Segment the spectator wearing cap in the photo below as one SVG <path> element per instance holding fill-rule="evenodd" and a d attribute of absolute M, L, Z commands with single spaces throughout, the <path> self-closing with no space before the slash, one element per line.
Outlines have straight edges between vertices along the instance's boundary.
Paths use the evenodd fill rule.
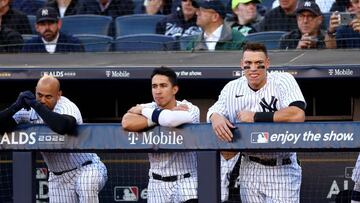
<path fill-rule="evenodd" d="M 220 0 L 208 0 L 206 1 L 199 2 L 199 9 L 197 12 L 197 26 L 201 27 L 202 31 L 201 35 L 196 39 L 192 41 L 188 44 L 187 50 L 206 50 L 210 51 L 219 50 L 241 50 L 243 46 L 245 41 L 245 37 L 238 31 L 232 30 L 230 26 L 224 23 L 224 19 L 226 15 L 225 8 Z"/>
<path fill-rule="evenodd" d="M 2 26 L 1 23 L 1 17 L 0 19 L 0 53 L 5 53 L 3 52 L 12 53 L 16 53 L 21 51 L 23 42 L 23 38 L 22 38 L 21 34 L 16 31 L 5 26 Z"/>
<path fill-rule="evenodd" d="M 162 34 L 176 38 L 187 36 L 196 35 L 200 35 L 201 29 L 196 23 L 196 13 L 198 6 L 195 0 L 181 0 L 181 7 L 176 12 L 169 15 L 164 19 L 157 23 L 156 30 L 157 34 Z"/>
<path fill-rule="evenodd" d="M 0 16 L 2 19 L 2 25 L 14 30 L 20 33 L 21 34 L 32 34 L 32 32 L 30 24 L 26 15 L 23 13 L 10 7 L 10 0 L 0 0 Z"/>
<path fill-rule="evenodd" d="M 230 26 L 233 27 L 231 28 L 240 32 L 245 36 L 246 36 L 250 33 L 258 32 L 257 31 L 255 27 L 264 18 L 257 11 L 257 4 L 261 3 L 261 0 L 232 0 L 231 6 L 235 17 L 233 22 L 230 22 Z"/>
<path fill-rule="evenodd" d="M 39 36 L 30 40 L 25 44 L 23 48 L 23 52 L 29 52 L 52 53 L 79 52 L 83 52 L 84 49 L 79 40 L 73 37 L 60 32 L 61 24 L 61 20 L 59 19 L 58 12 L 53 8 L 49 7 L 45 7 L 37 10 L 36 21 L 36 30 L 39 34 Z"/>
<path fill-rule="evenodd" d="M 318 49 L 325 48 L 325 44 L 324 40 L 325 36 L 325 32 L 321 30 L 321 26 L 323 18 L 322 13 L 319 7 L 315 2 L 311 1 L 305 1 L 299 5 L 296 12 L 297 16 L 297 22 L 298 28 L 283 35 L 280 40 L 280 48 L 283 49 L 309 49 L 309 48 L 313 49 L 317 48 Z"/>
<path fill-rule="evenodd" d="M 309 0 L 315 2 L 319 7 L 322 13 L 329 12 L 331 8 L 335 2 L 335 0 Z M 272 5 L 272 8 L 274 8 L 278 6 L 279 6 L 279 1 L 274 1 Z M 305 0 L 302 0 L 298 2 L 304 1 Z"/>
<path fill-rule="evenodd" d="M 144 0 L 142 6 L 141 4 L 140 12 L 137 13 L 142 13 L 150 15 L 166 15 L 171 14 L 173 2 L 172 0 Z"/>
<path fill-rule="evenodd" d="M 352 13 L 355 17 L 348 23 L 341 22 L 341 18 L 339 13 L 335 12 L 331 15 L 329 24 L 326 37 L 326 46 L 329 48 L 360 48 L 360 0 L 350 0 Z"/>
<path fill-rule="evenodd" d="M 270 10 L 264 17 L 264 19 L 260 22 L 258 27 L 257 28 L 258 31 L 290 31 L 297 28 L 297 21 L 295 13 L 297 6 L 298 1 L 296 0 L 279 0 L 279 6 Z"/>

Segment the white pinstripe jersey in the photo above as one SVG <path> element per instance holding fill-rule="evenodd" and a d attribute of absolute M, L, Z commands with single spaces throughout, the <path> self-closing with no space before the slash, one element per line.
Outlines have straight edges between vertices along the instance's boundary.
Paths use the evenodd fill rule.
<path fill-rule="evenodd" d="M 54 172 L 58 172 L 67 170 L 75 168 L 80 166 L 85 162 L 89 160 L 99 160 L 99 157 L 94 153 L 62 153 L 46 152 L 42 152 L 43 157 L 50 171 Z M 53 111 L 60 114 L 64 114 L 72 116 L 76 119 L 77 124 L 81 124 L 83 123 L 81 114 L 78 108 L 75 104 L 65 97 L 61 95 L 61 97 L 55 106 Z M 16 113 L 13 117 L 18 124 L 25 123 L 39 124 L 43 124 L 44 122 L 41 117 L 37 114 L 35 110 L 31 108 L 30 112 L 24 109 L 23 109 Z"/>
<path fill-rule="evenodd" d="M 191 172 L 192 173 L 196 173 L 197 167 L 196 152 L 173 152 L 169 153 L 149 153 L 150 169 L 149 173 L 154 173 L 159 174 L 163 176 L 168 176 L 179 175 Z M 189 108 L 188 112 L 192 115 L 192 123 L 199 123 L 200 112 L 198 107 L 187 101 L 183 100 L 184 101 L 177 101 L 177 105 L 181 105 L 183 104 L 188 106 Z M 155 108 L 159 106 L 154 102 L 150 102 L 152 103 L 143 104 L 144 107 Z"/>
<path fill-rule="evenodd" d="M 241 111 L 264 112 L 272 112 L 289 106 L 292 102 L 299 101 L 306 102 L 296 81 L 292 75 L 288 73 L 281 73 L 275 72 L 273 73 L 267 73 L 267 83 L 260 89 L 254 92 L 249 86 L 246 77 L 242 77 L 229 82 L 222 90 L 217 102 L 213 106 L 209 108 L 207 115 L 207 121 L 210 122 L 209 118 L 212 113 L 216 112 L 226 117 L 231 123 L 237 123 L 241 122 L 237 118 L 237 113 Z M 252 153 L 258 156 L 262 156 L 270 158 L 273 157 L 289 157 L 290 153 L 275 152 L 277 153 Z"/>

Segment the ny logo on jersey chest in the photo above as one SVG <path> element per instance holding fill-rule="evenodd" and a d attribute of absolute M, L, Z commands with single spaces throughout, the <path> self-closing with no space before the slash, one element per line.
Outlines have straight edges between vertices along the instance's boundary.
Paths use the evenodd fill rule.
<path fill-rule="evenodd" d="M 273 96 L 271 96 L 271 99 L 269 104 L 265 99 L 266 98 L 262 98 L 260 102 L 260 104 L 262 108 L 263 112 L 273 112 L 278 110 L 276 106 L 276 105 L 278 101 L 278 99 Z"/>

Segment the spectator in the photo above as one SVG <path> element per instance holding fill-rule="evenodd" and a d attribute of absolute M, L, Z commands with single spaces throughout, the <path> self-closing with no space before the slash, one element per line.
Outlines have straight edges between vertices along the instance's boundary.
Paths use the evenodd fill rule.
<path fill-rule="evenodd" d="M 128 15 L 133 14 L 134 6 L 134 4 L 132 0 L 87 0 L 83 2 L 82 1 L 78 14 L 90 14 L 101 15 L 110 16 L 114 18 L 119 17 L 117 16 Z"/>
<path fill-rule="evenodd" d="M 292 31 L 282 36 L 280 40 L 280 49 L 293 49 L 297 48 L 297 49 L 320 48 L 325 48 L 325 41 L 324 43 L 325 33 L 321 30 L 321 26 L 323 18 L 321 11 L 319 7 L 315 2 L 311 1 L 305 1 L 299 5 L 296 12 L 297 14 L 297 19 L 298 29 Z"/>
<path fill-rule="evenodd" d="M 351 0 L 336 0 L 333 4 L 330 10 L 332 12 L 338 11 L 339 12 L 352 12 L 352 5 L 350 1 Z"/>
<path fill-rule="evenodd" d="M 351 0 L 351 8 L 353 11 L 355 15 L 355 17 L 350 23 L 345 25 L 341 25 L 340 17 L 338 12 L 334 12 L 331 16 L 329 25 L 327 33 L 325 40 L 326 40 L 326 46 L 329 48 L 360 48 L 360 1 L 358 0 Z"/>
<path fill-rule="evenodd" d="M 319 7 L 320 9 L 323 13 L 328 12 L 329 12 L 333 4 L 334 2 L 335 4 L 335 0 L 309 0 L 315 2 Z M 278 1 L 274 1 L 273 4 L 273 8 L 277 7 L 278 5 L 279 7 L 279 3 Z M 303 1 L 301 0 L 298 2 L 300 3 Z"/>
<path fill-rule="evenodd" d="M 0 53 L 5 52 L 15 53 L 21 51 L 22 47 L 23 41 L 21 34 L 14 30 L 1 25 L 1 17 L 0 20 Z"/>
<path fill-rule="evenodd" d="M 20 33 L 21 34 L 32 34 L 32 32 L 30 24 L 26 15 L 25 14 L 10 7 L 10 0 L 0 0 L 0 16 L 2 19 L 2 25 L 14 30 Z"/>
<path fill-rule="evenodd" d="M 202 32 L 200 36 L 196 39 L 192 41 L 188 44 L 187 50 L 207 50 L 211 51 L 218 50 L 241 50 L 244 44 L 245 38 L 240 32 L 231 29 L 231 27 L 224 23 L 224 19 L 226 15 L 224 6 L 221 1 L 217 0 L 210 1 L 204 1 L 200 3 L 200 7 L 197 13 L 197 25 L 202 28 Z"/>
<path fill-rule="evenodd" d="M 80 0 L 50 0 L 46 5 L 47 7 L 51 7 L 55 9 L 59 12 L 61 18 L 65 16 L 72 15 L 76 15 L 80 6 Z"/>
<path fill-rule="evenodd" d="M 143 4 L 140 9 L 141 10 L 140 13 L 145 13 L 151 15 L 156 15 L 154 14 L 162 15 L 166 15 L 171 14 L 172 8 L 172 0 L 144 0 Z"/>
<path fill-rule="evenodd" d="M 297 28 L 296 16 L 295 13 L 297 5 L 297 0 L 279 0 L 280 6 L 274 8 L 267 13 L 264 18 L 259 24 L 258 28 L 256 29 L 259 31 L 289 31 Z"/>
<path fill-rule="evenodd" d="M 79 40 L 75 38 L 60 32 L 61 24 L 61 19 L 60 21 L 57 11 L 53 8 L 49 7 L 45 7 L 38 10 L 36 17 L 36 30 L 39 34 L 39 36 L 35 38 L 30 40 L 25 44 L 23 48 L 23 52 L 36 52 L 47 53 L 70 52 L 80 52 L 85 51 Z"/>
<path fill-rule="evenodd" d="M 196 25 L 196 18 L 197 4 L 195 0 L 182 0 L 181 5 L 178 10 L 174 13 L 169 15 L 164 19 L 157 24 L 156 33 L 161 34 L 178 38 L 184 36 L 197 35 L 201 33 L 201 29 Z"/>
<path fill-rule="evenodd" d="M 257 12 L 257 4 L 262 2 L 260 1 L 262 0 L 233 0 L 232 3 L 232 9 L 235 16 L 234 23 L 233 21 L 231 25 L 230 23 L 231 28 L 240 32 L 245 36 L 251 33 L 257 32 L 256 28 L 255 30 L 256 25 L 264 18 Z"/>

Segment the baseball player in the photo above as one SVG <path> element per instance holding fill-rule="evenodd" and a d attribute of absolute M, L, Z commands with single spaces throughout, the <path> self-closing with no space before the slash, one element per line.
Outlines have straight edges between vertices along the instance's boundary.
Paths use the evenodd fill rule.
<path fill-rule="evenodd" d="M 355 182 L 351 197 L 351 203 L 360 203 L 360 154 L 357 159 L 357 161 L 354 170 L 353 169 L 352 180 Z"/>
<path fill-rule="evenodd" d="M 75 203 L 79 202 L 88 203 L 99 202 L 98 195 L 99 191 L 104 187 L 107 179 L 107 169 L 96 154 L 92 153 L 71 153 L 41 152 L 49 170 L 49 198 L 51 203 Z M 82 116 L 77 106 L 67 98 L 62 95 L 59 82 L 56 78 L 49 76 L 44 76 L 38 82 L 36 88 L 36 98 L 32 92 L 28 91 L 20 93 L 15 103 L 0 113 L 0 123 L 6 123 L 6 127 L 0 129 L 0 132 L 9 130 L 18 124 L 27 123 L 39 124 L 44 123 L 48 125 L 54 132 L 61 134 L 71 133 L 77 125 L 82 123 Z"/>
<path fill-rule="evenodd" d="M 123 116 L 122 125 L 125 130 L 132 131 L 142 131 L 154 125 L 158 125 L 171 127 L 175 127 L 185 123 L 199 123 L 199 108 L 185 100 L 181 101 L 177 101 L 175 96 L 178 91 L 177 77 L 175 72 L 171 68 L 162 67 L 154 69 L 151 77 L 152 93 L 154 102 L 138 105 L 133 107 Z M 170 152 L 168 153 L 150 153 L 149 156 L 150 165 L 148 191 L 148 203 L 158 203 L 197 202 L 197 161 L 195 152 Z"/>
<path fill-rule="evenodd" d="M 223 88 L 217 102 L 208 110 L 207 117 L 208 122 L 211 122 L 216 135 L 223 141 L 231 141 L 233 137 L 231 129 L 235 127 L 232 123 L 247 122 L 303 122 L 305 119 L 305 111 L 306 103 L 299 87 L 293 76 L 287 73 L 271 73 L 267 72 L 270 64 L 265 45 L 256 43 L 248 43 L 243 50 L 243 56 L 241 62 L 241 66 L 245 76 L 231 81 Z M 297 162 L 296 153 L 286 152 L 264 152 L 262 153 L 244 153 L 240 168 L 240 195 L 243 202 L 281 202 L 286 203 L 299 202 L 301 179 L 301 168 Z"/>

